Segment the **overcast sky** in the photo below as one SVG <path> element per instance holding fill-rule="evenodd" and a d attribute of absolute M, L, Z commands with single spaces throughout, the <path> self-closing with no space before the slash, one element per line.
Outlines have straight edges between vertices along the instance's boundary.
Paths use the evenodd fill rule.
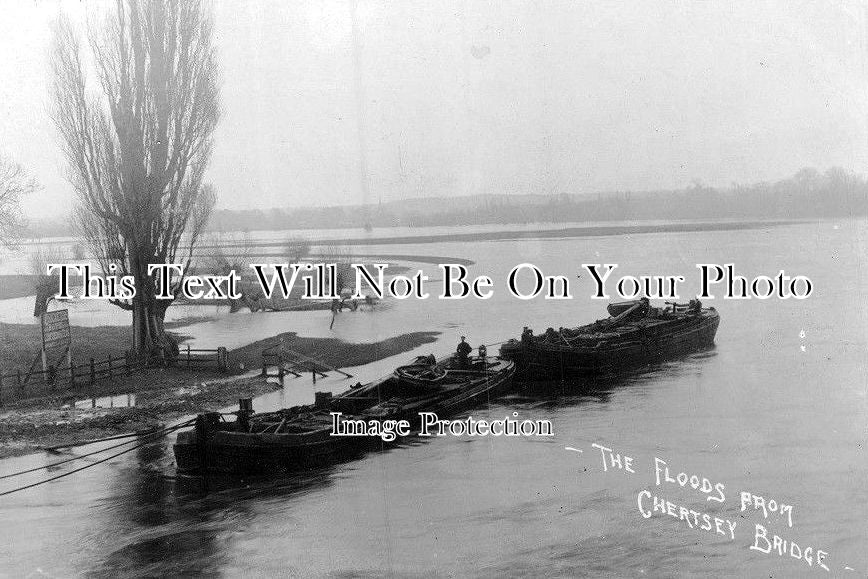
<path fill-rule="evenodd" d="M 778 179 L 808 165 L 822 169 L 837 165 L 864 174 L 868 162 L 868 77 L 866 59 L 866 9 L 864 1 L 661 0 L 417 1 L 358 0 L 355 35 L 350 0 L 249 2 L 215 0 L 214 11 L 222 75 L 222 118 L 209 174 L 224 208 L 344 204 L 422 196 L 486 193 L 548 193 L 681 187 L 696 179 L 715 186 Z M 110 7 L 112 2 L 0 0 L 0 149 L 25 166 L 44 186 L 25 203 L 30 215 L 58 216 L 73 204 L 54 130 L 47 117 L 48 55 L 52 21 L 62 9 L 74 17 Z"/>

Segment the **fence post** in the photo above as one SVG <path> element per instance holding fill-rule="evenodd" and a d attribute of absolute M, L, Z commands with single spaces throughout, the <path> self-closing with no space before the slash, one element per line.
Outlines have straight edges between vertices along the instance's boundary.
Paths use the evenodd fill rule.
<path fill-rule="evenodd" d="M 191 362 L 191 350 L 189 342 L 186 346 L 187 366 L 188 370 L 190 368 Z"/>
<path fill-rule="evenodd" d="M 313 383 L 316 384 L 316 367 L 314 363 L 313 365 L 312 363 L 311 368 Z"/>
<path fill-rule="evenodd" d="M 48 384 L 50 381 L 51 374 L 49 370 L 47 355 L 45 348 L 43 347 L 41 351 L 41 355 L 43 374 L 43 381 Z M 28 373 L 28 379 L 33 371 L 33 366 L 31 366 L 30 373 Z"/>
<path fill-rule="evenodd" d="M 262 366 L 261 377 L 267 377 L 267 359 L 266 354 L 262 353 Z"/>
<path fill-rule="evenodd" d="M 277 370 L 278 374 L 277 375 L 283 385 L 285 371 L 283 363 L 283 358 L 282 354 L 278 354 L 278 365 Z"/>
<path fill-rule="evenodd" d="M 221 346 L 217 350 L 217 360 L 218 370 L 225 373 L 228 369 L 228 352 L 226 348 Z"/>
<path fill-rule="evenodd" d="M 94 358 L 90 358 L 90 385 L 94 385 L 96 380 L 95 369 L 95 360 Z"/>

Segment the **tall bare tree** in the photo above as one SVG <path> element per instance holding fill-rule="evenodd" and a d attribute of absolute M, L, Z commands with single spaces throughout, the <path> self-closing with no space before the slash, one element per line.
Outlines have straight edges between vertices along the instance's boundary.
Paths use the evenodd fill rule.
<path fill-rule="evenodd" d="M 212 40 L 212 21 L 208 11 L 199 0 L 116 0 L 113 9 L 88 30 L 89 58 L 74 26 L 64 16 L 57 21 L 51 61 L 53 68 L 53 115 L 70 168 L 70 178 L 79 198 L 78 218 L 85 240 L 105 271 L 134 277 L 138 294 L 131 300 L 114 300 L 115 305 L 132 311 L 133 347 L 139 354 L 165 354 L 177 349 L 162 324 L 170 301 L 156 299 L 158 274 L 148 275 L 148 264 L 181 263 L 189 266 L 195 244 L 207 222 L 216 197 L 202 181 L 212 148 L 212 135 L 219 118 L 218 70 Z"/>
<path fill-rule="evenodd" d="M 24 221 L 20 205 L 21 198 L 37 189 L 38 185 L 34 179 L 29 177 L 23 167 L 0 154 L 0 246 L 11 246 L 23 228 Z"/>

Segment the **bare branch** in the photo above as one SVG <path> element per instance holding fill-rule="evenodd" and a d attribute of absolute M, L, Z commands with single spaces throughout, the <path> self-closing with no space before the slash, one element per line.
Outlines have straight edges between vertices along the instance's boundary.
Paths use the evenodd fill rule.
<path fill-rule="evenodd" d="M 27 174 L 23 167 L 0 154 L 0 246 L 12 247 L 16 238 L 21 234 L 25 224 L 20 205 L 21 198 L 39 189 L 37 182 Z"/>
<path fill-rule="evenodd" d="M 52 57 L 53 73 L 53 118 L 59 133 L 81 209 L 76 218 L 87 243 L 105 271 L 110 265 L 135 278 L 138 294 L 131 304 L 124 301 L 115 305 L 134 310 L 134 320 L 156 316 L 141 333 L 159 341 L 167 302 L 153 300 L 156 278 L 147 274 L 147 264 L 173 262 L 183 254 L 188 264 L 214 203 L 214 193 L 201 182 L 211 154 L 211 137 L 219 119 L 219 96 L 216 54 L 212 47 L 210 15 L 199 0 L 116 0 L 113 10 L 88 31 L 88 45 L 93 57 L 96 86 L 89 86 L 80 36 L 64 16 L 56 24 Z"/>

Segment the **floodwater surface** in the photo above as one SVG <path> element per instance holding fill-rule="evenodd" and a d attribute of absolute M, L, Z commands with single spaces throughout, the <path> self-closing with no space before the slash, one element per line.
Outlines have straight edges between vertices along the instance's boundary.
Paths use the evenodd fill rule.
<path fill-rule="evenodd" d="M 864 577 L 868 572 L 868 464 L 865 453 L 868 400 L 866 393 L 866 222 L 842 221 L 738 231 L 399 246 L 402 254 L 452 255 L 476 261 L 470 275 L 489 275 L 494 283 L 492 299 L 438 300 L 440 272 L 428 264 L 430 299 L 395 301 L 382 311 L 340 314 L 329 331 L 330 312 L 232 314 L 184 329 L 200 345 L 228 336 L 244 327 L 369 341 L 414 330 L 440 330 L 441 340 L 410 353 L 352 370 L 353 380 L 373 378 L 416 354 L 449 352 L 462 334 L 473 344 L 493 344 L 520 333 L 522 327 L 572 326 L 605 316 L 605 301 L 589 299 L 594 287 L 582 263 L 618 263 L 617 275 L 684 275 L 683 302 L 699 290 L 697 263 L 732 263 L 743 276 L 807 275 L 815 289 L 808 300 L 708 300 L 722 315 L 715 348 L 614 380 L 521 389 L 470 412 L 476 418 L 517 417 L 552 421 L 554 437 L 447 437 L 416 440 L 331 467 L 284 477 L 217 484 L 207 497 L 176 483 L 170 438 L 56 482 L 0 498 L 0 565 L 8 576 L 132 575 L 293 576 L 670 576 L 789 577 L 821 575 Z M 507 293 L 506 276 L 513 265 L 531 261 L 547 273 L 571 279 L 572 300 L 518 300 Z M 347 381 L 331 378 L 314 385 L 305 378 L 287 380 L 284 389 L 254 401 L 258 410 L 311 401 L 315 390 L 346 388 Z M 757 524 L 806 550 L 811 547 L 811 560 L 752 550 Z M 673 479 L 682 473 L 722 485 L 723 503 L 707 499 L 707 493 L 664 480 L 656 484 L 655 457 L 665 462 Z M 741 491 L 791 506 L 792 526 L 777 512 L 741 508 Z M 57 460 L 57 456 L 33 455 L 2 461 L 0 471 L 10 472 Z M 603 461 L 595 443 L 631 458 L 631 473 Z M 672 513 L 652 512 L 652 495 L 674 504 Z M 5 481 L 0 491 L 47 476 L 41 473 Z M 733 535 L 715 532 L 714 517 L 736 524 Z M 698 525 L 679 515 L 682 506 L 697 513 Z M 818 566 L 816 552 L 823 551 L 830 574 Z M 712 530 L 703 529 L 704 513 L 710 516 Z M 399 250 L 365 246 L 370 253 Z"/>

